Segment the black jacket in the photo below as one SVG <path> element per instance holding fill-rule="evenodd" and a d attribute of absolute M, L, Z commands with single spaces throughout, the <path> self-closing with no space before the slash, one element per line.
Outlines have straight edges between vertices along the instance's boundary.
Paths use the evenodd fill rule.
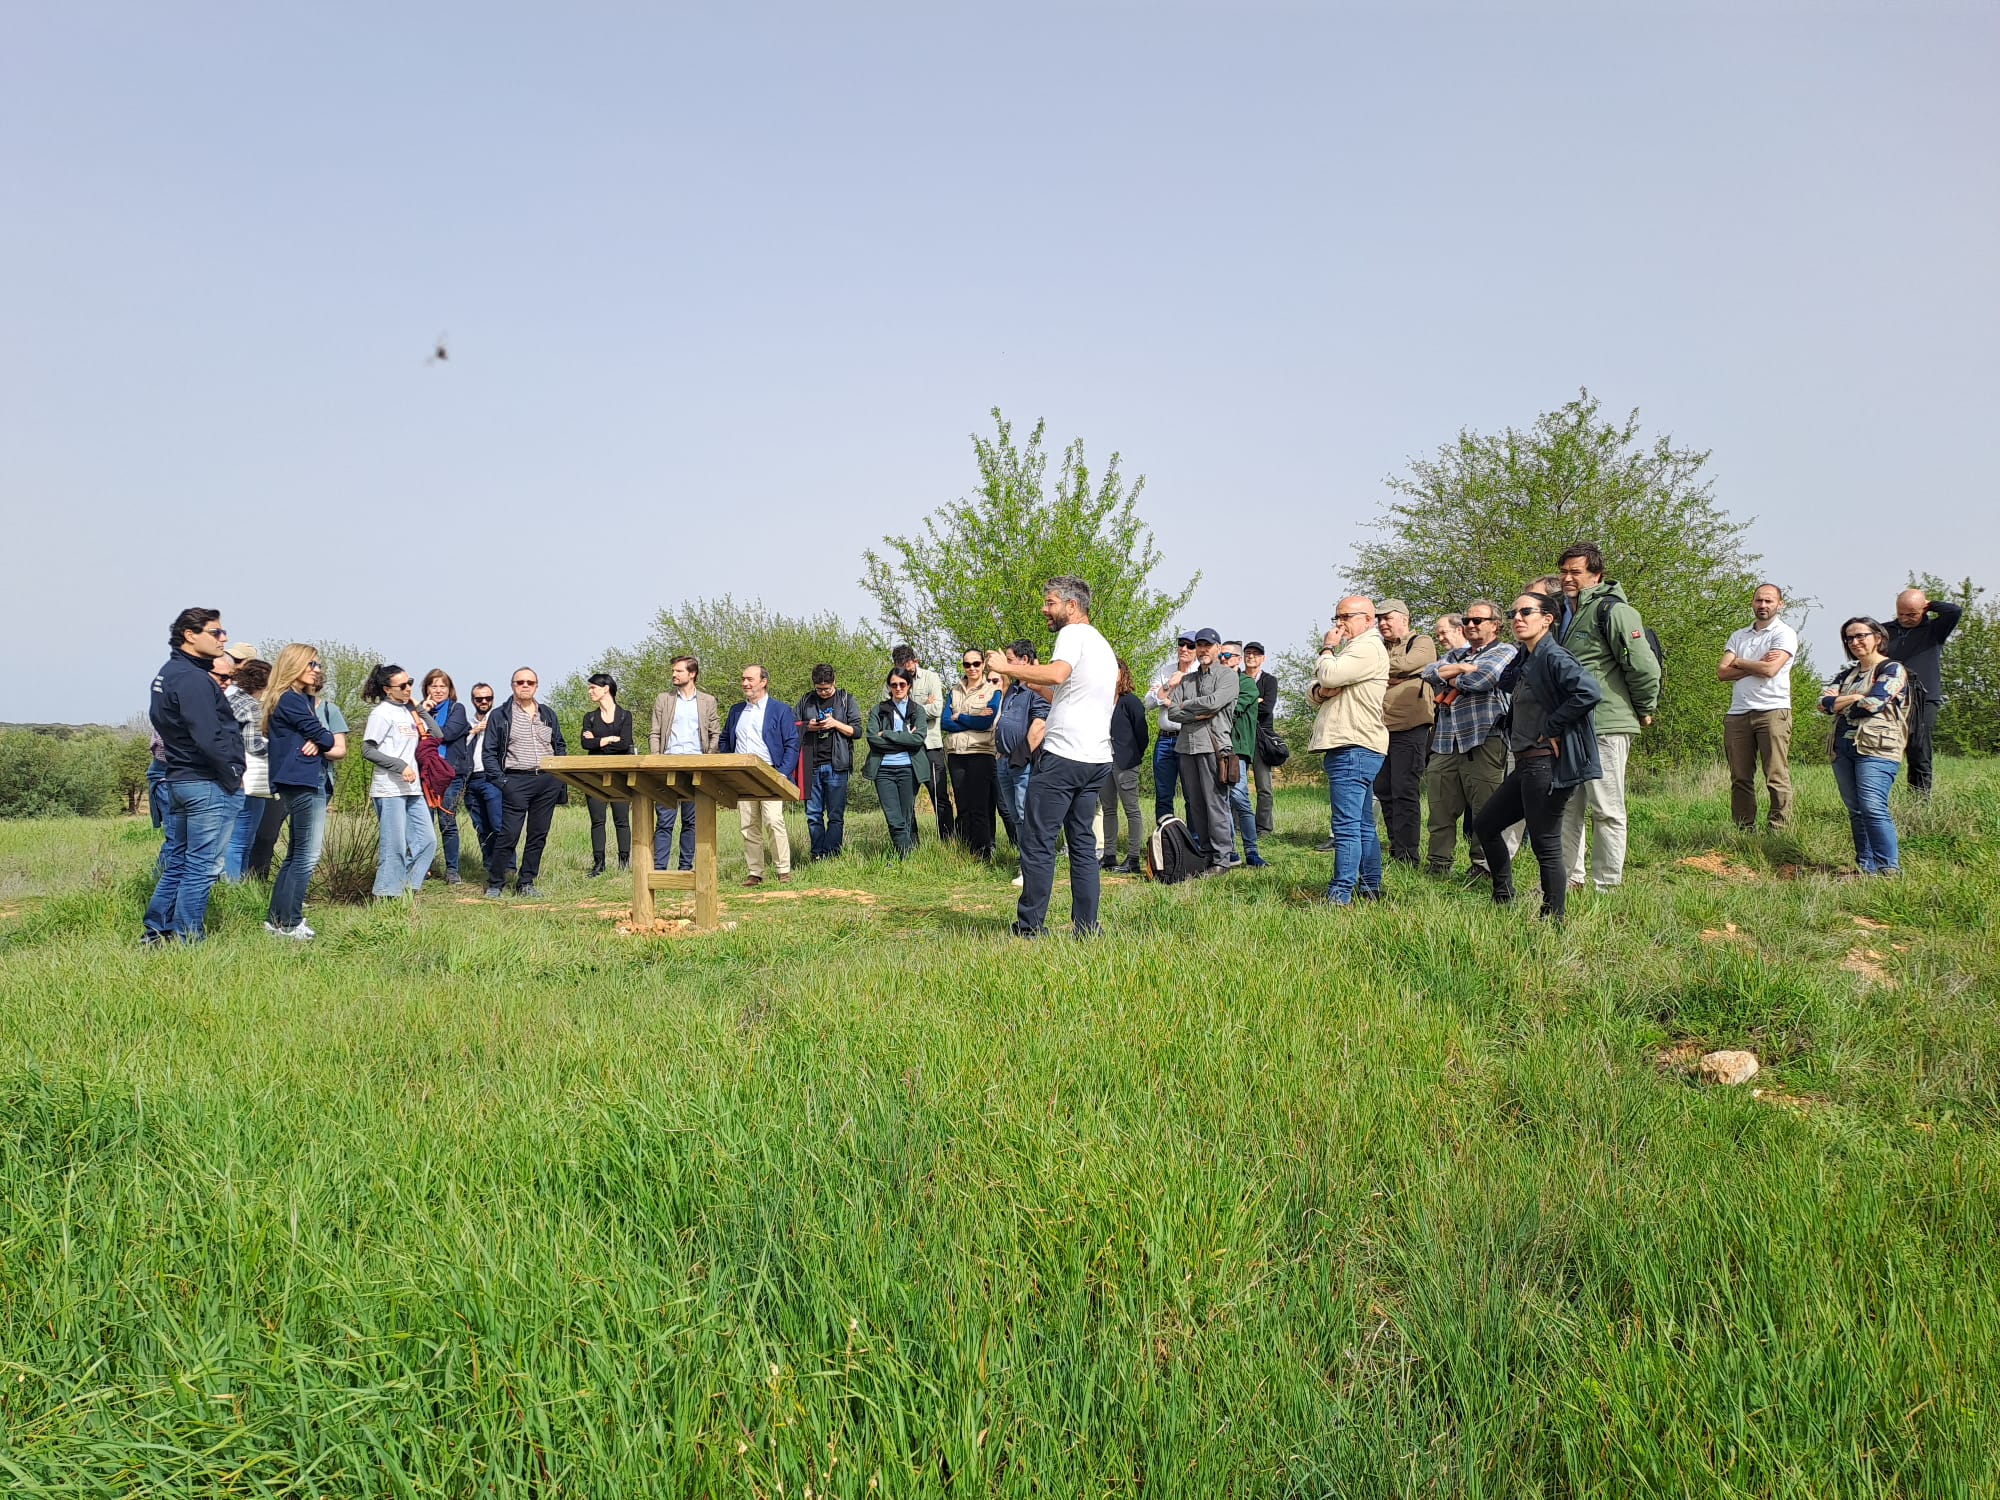
<path fill-rule="evenodd" d="M 231 794 L 241 789 L 246 756 L 241 728 L 227 702 L 222 689 L 202 661 L 176 649 L 156 675 L 151 688 L 149 720 L 162 741 L 167 781 L 214 781 Z"/>
<path fill-rule="evenodd" d="M 447 698 L 431 713 L 439 732 L 440 754 L 453 770 L 457 779 L 465 779 L 471 775 L 472 750 L 469 733 L 470 720 L 465 707 L 454 698 Z"/>
<path fill-rule="evenodd" d="M 1268 671 L 1261 671 L 1257 678 L 1259 702 L 1257 717 L 1260 729 L 1274 729 L 1274 713 L 1278 697 L 1279 687 L 1276 677 Z"/>
<path fill-rule="evenodd" d="M 829 767 L 834 774 L 852 773 L 855 739 L 865 735 L 866 729 L 858 703 L 846 689 L 837 687 L 832 699 L 821 699 L 816 691 L 810 691 L 797 702 L 794 711 L 798 726 L 801 762 L 809 775 L 816 763 L 815 756 L 827 753 Z M 856 736 L 849 736 L 830 729 L 813 729 L 811 716 L 835 718 L 856 729 Z"/>
<path fill-rule="evenodd" d="M 489 773 L 498 776 L 505 774 L 507 750 L 511 725 L 515 711 L 515 701 L 510 697 L 504 702 L 495 706 L 489 715 L 485 737 L 484 764 Z M 552 734 L 551 753 L 558 756 L 566 754 L 565 739 L 555 712 L 547 704 L 537 704 L 538 717 L 550 728 Z"/>
<path fill-rule="evenodd" d="M 1552 738 L 1561 743 L 1550 785 L 1569 788 L 1602 776 L 1593 711 L 1604 695 L 1601 685 L 1570 653 L 1556 642 L 1552 633 L 1543 637 L 1532 652 L 1518 652 L 1516 658 L 1525 658 L 1513 699 L 1510 744 L 1516 752 Z"/>
<path fill-rule="evenodd" d="M 1961 621 L 1962 607 L 1948 600 L 1931 601 L 1923 621 L 1913 627 L 1904 627 L 1893 619 L 1884 623 L 1887 639 L 1884 655 L 1903 664 L 1910 676 L 1920 683 L 1930 699 L 1942 705 L 1944 699 L 1941 674 L 1941 649 Z"/>
<path fill-rule="evenodd" d="M 1111 732 L 1114 754 L 1114 768 L 1120 772 L 1136 768 L 1142 763 L 1150 741 L 1150 733 L 1145 707 L 1136 694 L 1129 692 L 1118 696 L 1111 721 Z"/>

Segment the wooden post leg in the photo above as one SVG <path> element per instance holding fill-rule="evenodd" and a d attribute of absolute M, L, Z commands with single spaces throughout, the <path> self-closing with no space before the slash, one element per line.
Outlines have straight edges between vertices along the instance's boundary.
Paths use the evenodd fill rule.
<path fill-rule="evenodd" d="M 694 861 L 695 927 L 699 930 L 713 930 L 719 926 L 717 855 L 717 802 L 712 798 L 697 791 L 693 805 L 696 832 Z"/>
<path fill-rule="evenodd" d="M 635 925 L 649 925 L 655 918 L 655 905 L 649 879 L 654 870 L 655 801 L 652 796 L 635 790 L 631 800 L 633 845 L 631 862 L 632 890 L 632 919 Z"/>

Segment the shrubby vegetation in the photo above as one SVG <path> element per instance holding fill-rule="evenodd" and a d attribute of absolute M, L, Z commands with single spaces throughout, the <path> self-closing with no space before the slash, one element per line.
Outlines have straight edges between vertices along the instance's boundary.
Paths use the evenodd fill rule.
<path fill-rule="evenodd" d="M 143 732 L 62 726 L 38 726 L 0 729 L 0 817 L 15 818 L 65 814 L 91 816 L 140 811 L 144 809 L 146 767 L 151 758 L 150 737 Z"/>
<path fill-rule="evenodd" d="M 1150 530 L 1137 515 L 1144 476 L 1126 486 L 1117 452 L 1094 480 L 1079 437 L 1065 449 L 1053 494 L 1045 488 L 1044 422 L 1037 423 L 1025 447 L 1016 446 L 1011 426 L 994 407 L 995 437 L 972 437 L 981 482 L 971 496 L 945 505 L 924 520 L 921 535 L 883 537 L 884 553 L 866 552 L 863 586 L 875 600 L 890 633 L 917 646 L 927 661 L 948 661 L 964 646 L 999 647 L 1023 638 L 1044 646 L 1051 635 L 1040 609 L 1045 581 L 1056 575 L 1079 576 L 1093 586 L 1092 621 L 1142 679 L 1171 645 L 1170 621 L 1192 596 L 1199 572 L 1177 593 L 1161 592 L 1150 581 L 1162 560 Z"/>
<path fill-rule="evenodd" d="M 1948 600 L 1962 606 L 1965 615 L 1942 655 L 1942 674 L 1946 700 L 1937 727 L 1937 748 L 1942 752 L 1983 755 L 2000 754 L 2000 605 L 1968 577 L 1952 587 L 1933 573 L 1911 580 L 1933 600 Z"/>

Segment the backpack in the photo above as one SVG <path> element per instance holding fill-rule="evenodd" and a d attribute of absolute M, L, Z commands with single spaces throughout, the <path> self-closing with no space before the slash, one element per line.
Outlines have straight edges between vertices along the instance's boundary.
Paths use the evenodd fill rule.
<path fill-rule="evenodd" d="M 1177 883 L 1191 877 L 1203 868 L 1206 862 L 1197 850 L 1185 823 L 1177 816 L 1169 815 L 1160 820 L 1147 844 L 1146 873 L 1148 879 L 1165 884 Z"/>
<path fill-rule="evenodd" d="M 1614 600 L 1608 595 L 1599 599 L 1596 608 L 1596 623 L 1600 636 L 1608 645 L 1612 639 L 1610 621 Z M 1660 668 L 1663 688 L 1667 654 L 1659 637 L 1651 626 L 1643 626 L 1643 637 Z M 1626 655 L 1630 654 L 1630 640 L 1623 642 Z"/>

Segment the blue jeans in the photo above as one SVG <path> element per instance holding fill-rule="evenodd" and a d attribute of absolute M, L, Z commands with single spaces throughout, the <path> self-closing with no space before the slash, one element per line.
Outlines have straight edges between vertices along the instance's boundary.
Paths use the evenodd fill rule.
<path fill-rule="evenodd" d="M 695 851 L 694 802 L 677 803 L 664 801 L 656 805 L 656 827 L 654 837 L 654 852 L 655 868 L 663 872 L 677 867 L 673 864 L 675 827 L 678 820 L 680 830 L 677 868 L 682 871 L 692 871 Z"/>
<path fill-rule="evenodd" d="M 240 793 L 227 792 L 216 782 L 191 780 L 166 782 L 165 845 L 161 854 L 159 878 L 144 915 L 145 939 L 152 942 L 172 937 L 188 942 L 200 942 L 204 936 L 206 910 L 212 889 L 219 876 Z"/>
<path fill-rule="evenodd" d="M 1856 754 L 1850 742 L 1840 740 L 1835 746 L 1833 768 L 1840 795 L 1849 812 L 1857 866 L 1864 873 L 1893 873 L 1899 869 L 1898 834 L 1889 809 L 1889 799 L 1900 761 Z"/>
<path fill-rule="evenodd" d="M 1374 783 L 1386 757 L 1361 746 L 1346 746 L 1324 752 L 1324 765 L 1329 787 L 1335 843 L 1334 872 L 1328 888 L 1328 900 L 1338 905 L 1350 904 L 1357 891 L 1366 896 L 1380 896 L 1382 885 L 1382 854 L 1374 813 Z"/>
<path fill-rule="evenodd" d="M 329 796 L 322 788 L 277 787 L 290 827 L 288 854 L 276 877 L 266 919 L 271 925 L 288 931 L 300 924 L 309 884 L 322 852 Z"/>
<path fill-rule="evenodd" d="M 218 880 L 228 879 L 233 883 L 240 878 L 240 863 L 236 875 L 230 874 L 230 856 L 238 834 L 246 802 L 250 801 L 245 792 L 240 789 L 230 795 L 230 816 L 229 829 L 217 854 L 216 874 Z M 261 816 L 261 803 L 257 811 Z"/>
<path fill-rule="evenodd" d="M 244 877 L 246 861 L 269 803 L 268 799 L 257 797 L 244 797 L 226 849 L 222 879 L 232 883 L 240 882 Z"/>
<path fill-rule="evenodd" d="M 1155 823 L 1174 813 L 1174 796 L 1179 777 L 1177 734 L 1164 734 L 1156 740 L 1153 750 L 1153 768 L 1155 783 Z"/>
<path fill-rule="evenodd" d="M 491 864 L 491 843 L 498 835 L 504 821 L 504 808 L 501 786 L 495 781 L 482 776 L 466 781 L 463 804 L 471 819 L 480 848 L 483 864 Z"/>
<path fill-rule="evenodd" d="M 817 859 L 839 855 L 842 850 L 850 773 L 835 772 L 829 762 L 814 766 L 806 790 L 806 813 L 810 838 L 810 858 Z"/>
<path fill-rule="evenodd" d="M 1245 859 L 1261 858 L 1257 840 L 1257 825 L 1251 793 L 1251 759 L 1245 756 L 1241 761 L 1238 780 L 1231 794 L 1231 807 L 1236 829 L 1242 843 Z"/>
<path fill-rule="evenodd" d="M 1023 886 L 1017 909 L 1016 931 L 1038 934 L 1042 931 L 1052 895 L 1058 830 L 1067 833 L 1071 896 L 1071 920 L 1074 933 L 1083 935 L 1097 931 L 1100 897 L 1100 872 L 1095 821 L 1107 764 L 1072 761 L 1045 751 L 1039 752 L 1023 816 L 1021 862 Z"/>
<path fill-rule="evenodd" d="M 148 807 L 152 825 L 156 829 L 163 828 L 167 811 L 166 780 L 166 767 L 164 762 L 156 758 L 149 760 L 146 772 L 146 780 Z"/>
<path fill-rule="evenodd" d="M 1011 814 L 1013 831 L 1017 849 L 1024 851 L 1027 839 L 1025 819 L 1028 787 L 1032 776 L 1033 766 L 1015 768 L 1004 759 L 996 759 L 1000 805 Z"/>
<path fill-rule="evenodd" d="M 426 876 L 438 846 L 426 798 L 419 794 L 406 796 L 389 796 L 373 798 L 378 821 L 378 871 L 371 893 L 378 898 L 389 898 L 418 890 Z"/>

